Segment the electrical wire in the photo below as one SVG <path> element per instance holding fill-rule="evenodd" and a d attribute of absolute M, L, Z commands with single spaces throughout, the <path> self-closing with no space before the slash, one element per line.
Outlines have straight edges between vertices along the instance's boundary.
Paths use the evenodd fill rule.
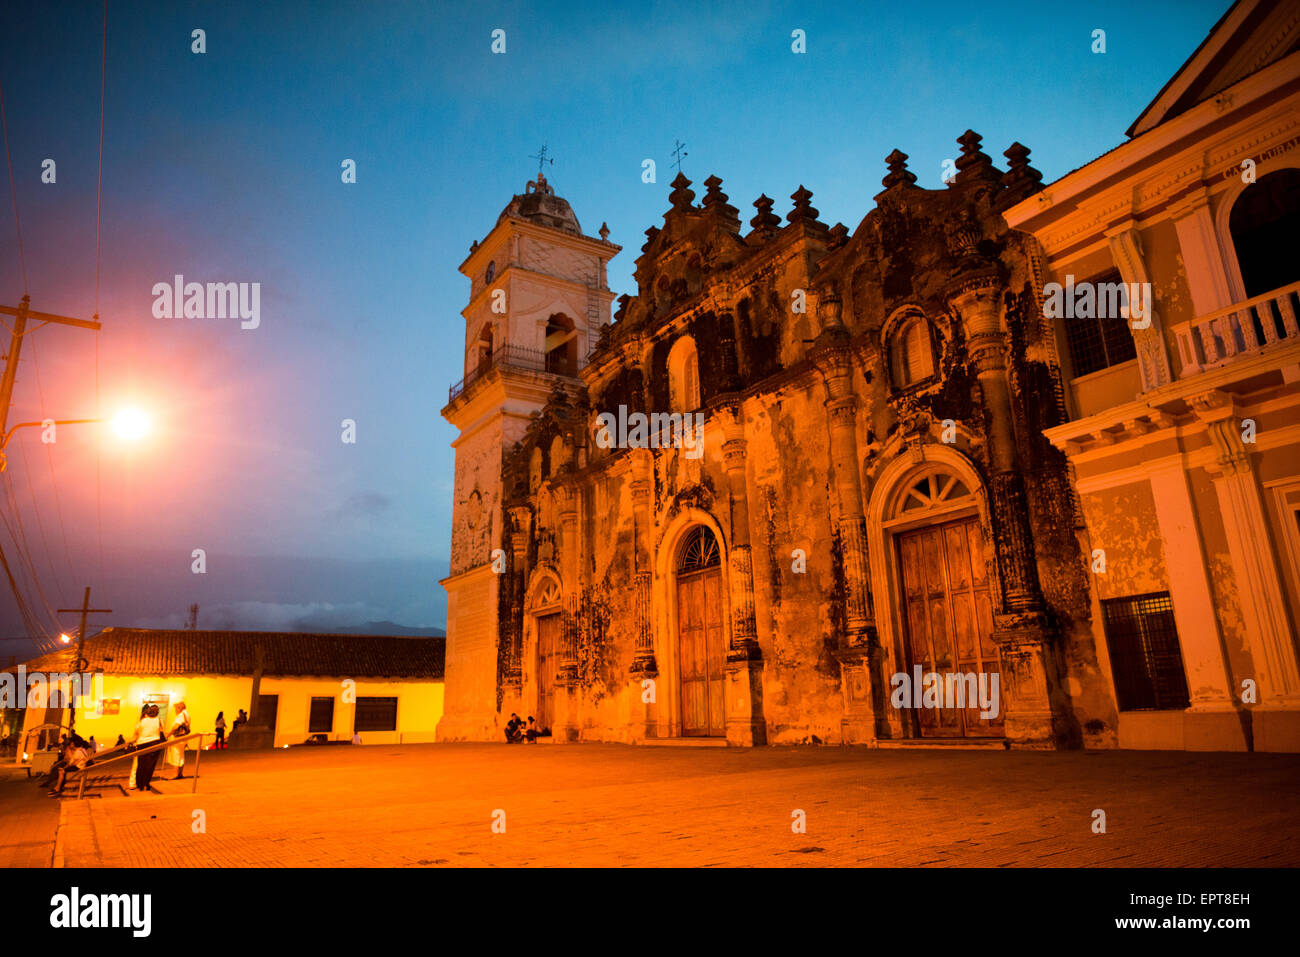
<path fill-rule="evenodd" d="M 15 225 L 24 295 L 29 294 L 25 264 L 25 256 L 22 241 L 12 160 L 7 129 L 7 116 L 4 105 L 3 87 L 0 83 L 0 125 L 3 129 L 3 133 L 13 209 L 15 218 Z"/>

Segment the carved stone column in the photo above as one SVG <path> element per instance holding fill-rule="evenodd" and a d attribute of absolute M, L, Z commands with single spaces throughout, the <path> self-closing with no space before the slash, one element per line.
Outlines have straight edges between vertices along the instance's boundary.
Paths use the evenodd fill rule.
<path fill-rule="evenodd" d="M 507 656 L 503 670 L 507 694 L 512 694 L 517 700 L 522 692 L 523 676 L 523 639 L 527 578 L 526 557 L 532 522 L 532 510 L 525 505 L 508 509 L 512 522 L 511 549 L 511 560 L 508 579 L 511 592 L 511 615 Z"/>
<path fill-rule="evenodd" d="M 649 450 L 633 450 L 628 453 L 631 458 L 631 495 L 633 507 L 634 628 L 634 651 L 630 674 L 631 733 L 634 741 L 657 736 L 658 670 L 653 641 L 652 560 L 651 548 L 652 536 L 651 509 L 654 490 L 653 457 Z"/>
<path fill-rule="evenodd" d="M 831 472 L 838 508 L 838 534 L 844 578 L 845 633 L 835 655 L 840 662 L 843 715 L 841 722 L 843 743 L 875 743 L 878 722 L 872 698 L 880 657 L 871 587 L 856 431 L 858 399 L 853 390 L 853 361 L 848 332 L 842 324 L 840 299 L 829 294 L 818 303 L 824 327 L 814 346 L 814 360 L 826 386 Z"/>
<path fill-rule="evenodd" d="M 725 667 L 728 676 L 725 691 L 725 725 L 729 743 L 741 746 L 763 745 L 766 741 L 766 726 L 762 710 L 762 658 L 756 630 L 752 554 L 746 471 L 746 448 L 743 411 L 738 403 L 717 413 L 724 432 L 724 465 L 730 493 L 730 540 L 728 578 L 732 622 L 730 646 Z"/>
<path fill-rule="evenodd" d="M 557 677 L 555 735 L 556 741 L 572 741 L 577 739 L 579 727 L 577 710 L 581 692 L 577 657 L 579 633 L 580 557 L 578 552 L 579 492 L 577 488 L 565 485 L 557 488 L 556 501 L 561 530 L 561 564 L 563 592 L 562 632 Z"/>
<path fill-rule="evenodd" d="M 1003 324 L 1000 283 L 995 276 L 979 272 L 955 283 L 949 294 L 951 305 L 959 312 L 965 329 L 970 359 L 980 384 L 987 425 L 991 520 L 1001 595 L 994 598 L 997 606 L 992 637 L 999 648 L 1002 665 L 1000 680 L 1008 741 L 1018 747 L 1055 748 L 1062 734 L 1062 697 L 1056 682 L 1052 629 L 1045 613 L 1018 453 L 1006 363 L 1007 339 Z"/>
<path fill-rule="evenodd" d="M 1217 389 L 1189 398 L 1189 404 L 1206 426 L 1218 458 L 1211 471 L 1236 580 L 1236 589 L 1254 671 L 1259 703 L 1250 708 L 1254 750 L 1300 751 L 1300 678 L 1295 639 L 1287 616 L 1282 581 L 1249 445 L 1243 441 L 1243 425 L 1232 395 Z"/>

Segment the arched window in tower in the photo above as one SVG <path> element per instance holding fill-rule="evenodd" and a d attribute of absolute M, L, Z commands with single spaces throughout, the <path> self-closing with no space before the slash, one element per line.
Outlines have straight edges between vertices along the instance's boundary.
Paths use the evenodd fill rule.
<path fill-rule="evenodd" d="M 573 320 L 560 314 L 555 314 L 549 318 L 546 325 L 544 346 L 546 371 L 562 375 L 577 376 L 577 335 Z"/>
<path fill-rule="evenodd" d="M 701 404 L 697 348 L 691 336 L 681 336 L 674 345 L 669 354 L 668 365 L 670 392 L 670 412 L 690 412 L 699 408 Z"/>
<path fill-rule="evenodd" d="M 493 329 L 491 323 L 485 325 L 480 335 L 477 345 L 477 354 L 476 369 L 480 374 L 486 371 L 491 365 L 493 350 Z"/>
<path fill-rule="evenodd" d="M 923 316 L 915 315 L 904 320 L 892 336 L 891 361 L 893 380 L 896 387 L 905 388 L 924 381 L 934 375 L 934 356 L 929 324 Z"/>

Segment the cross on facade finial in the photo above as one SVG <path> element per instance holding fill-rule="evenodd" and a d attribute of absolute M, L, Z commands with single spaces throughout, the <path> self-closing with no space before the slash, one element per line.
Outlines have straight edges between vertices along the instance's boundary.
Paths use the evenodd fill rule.
<path fill-rule="evenodd" d="M 548 147 L 544 143 L 540 149 L 538 154 L 530 154 L 529 158 L 534 158 L 539 160 L 539 177 L 542 176 L 544 164 L 549 163 L 553 165 L 554 160 L 547 158 Z"/>
<path fill-rule="evenodd" d="M 674 165 L 676 166 L 679 174 L 683 171 L 681 169 L 682 163 L 682 158 L 689 154 L 684 150 L 686 145 L 675 139 L 675 148 L 672 153 L 676 158 Z"/>

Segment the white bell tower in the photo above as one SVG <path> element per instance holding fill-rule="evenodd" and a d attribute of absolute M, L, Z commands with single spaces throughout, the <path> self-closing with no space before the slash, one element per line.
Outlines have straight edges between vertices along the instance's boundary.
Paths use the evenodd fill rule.
<path fill-rule="evenodd" d="M 464 379 L 452 387 L 443 415 L 457 429 L 450 575 L 442 583 L 448 593 L 444 712 L 438 728 L 438 740 L 494 740 L 499 736 L 497 708 L 498 596 L 502 577 L 493 570 L 493 550 L 503 549 L 501 472 L 504 454 L 522 438 L 531 415 L 542 408 L 557 381 L 576 379 L 603 326 L 609 323 L 613 294 L 607 287 L 607 264 L 622 248 L 605 240 L 609 230 L 602 226 L 600 238 L 585 236 L 568 202 L 555 195 L 542 173 L 508 204 L 487 236 L 474 245 L 459 270 L 471 280 L 469 303 L 462 311 L 465 321 Z"/>

